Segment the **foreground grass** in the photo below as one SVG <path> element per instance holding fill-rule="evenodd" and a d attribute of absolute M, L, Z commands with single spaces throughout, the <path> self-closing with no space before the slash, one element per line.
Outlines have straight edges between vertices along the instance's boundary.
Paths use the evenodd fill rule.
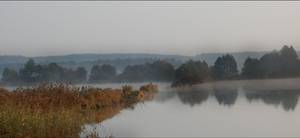
<path fill-rule="evenodd" d="M 0 89 L 0 137 L 77 137 L 83 125 L 87 123 L 96 122 L 100 122 L 115 115 L 124 108 L 133 106 L 135 103 L 151 99 L 154 93 L 157 89 L 156 85 L 149 84 L 140 88 L 140 90 L 134 90 L 129 86 L 125 86 L 121 89 L 108 89 L 88 88 L 84 87 L 80 88 L 76 87 L 70 87 L 66 85 L 44 85 L 33 88 L 17 89 L 11 92 L 5 89 Z"/>

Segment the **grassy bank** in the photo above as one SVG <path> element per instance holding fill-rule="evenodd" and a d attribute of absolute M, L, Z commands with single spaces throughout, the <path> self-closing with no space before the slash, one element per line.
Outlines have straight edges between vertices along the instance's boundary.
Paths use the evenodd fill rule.
<path fill-rule="evenodd" d="M 151 99 L 157 90 L 157 86 L 151 84 L 143 86 L 138 90 L 134 90 L 129 86 L 125 86 L 120 89 L 107 89 L 80 87 L 71 87 L 66 85 L 62 85 L 45 85 L 32 88 L 18 89 L 11 91 L 4 89 L 0 89 L 0 136 L 3 137 L 77 137 L 83 125 L 87 123 L 96 122 L 100 122 L 115 115 L 124 108 L 133 106 L 136 103 Z"/>

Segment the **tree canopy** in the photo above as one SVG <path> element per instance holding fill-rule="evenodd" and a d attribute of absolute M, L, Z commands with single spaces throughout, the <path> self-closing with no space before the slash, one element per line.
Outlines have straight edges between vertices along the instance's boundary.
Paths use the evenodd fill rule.
<path fill-rule="evenodd" d="M 2 81 L 2 82 L 11 83 L 15 83 L 19 82 L 19 78 L 18 73 L 14 70 L 7 68 L 5 68 L 3 72 Z"/>
<path fill-rule="evenodd" d="M 232 55 L 227 54 L 227 55 L 222 56 L 217 58 L 213 67 L 212 68 L 212 72 L 213 78 L 218 79 L 233 79 L 237 77 L 238 75 L 237 65 L 236 61 Z"/>
<path fill-rule="evenodd" d="M 92 67 L 89 79 L 89 82 L 107 82 L 112 80 L 116 75 L 116 71 L 115 67 L 112 66 L 108 64 L 102 64 L 104 65 L 99 66 L 101 65 L 95 65 Z"/>
<path fill-rule="evenodd" d="M 244 66 L 242 72 L 242 76 L 248 78 L 266 78 L 287 77 L 292 77 L 299 76 L 300 74 L 300 62 L 298 58 L 297 54 L 295 50 L 292 46 L 289 47 L 284 45 L 280 51 L 274 51 L 270 53 L 268 53 L 264 55 L 259 59 L 253 59 L 249 58 L 245 61 Z"/>
<path fill-rule="evenodd" d="M 79 67 L 75 70 L 64 68 L 55 63 L 51 63 L 46 65 L 36 64 L 34 60 L 30 59 L 24 65 L 24 67 L 19 70 L 19 72 L 15 71 L 11 69 L 7 69 L 3 72 L 3 76 L 2 81 L 6 83 L 31 83 L 52 82 L 68 82 L 72 83 L 85 82 L 86 80 L 86 76 L 87 72 L 84 68 L 80 67 Z"/>
<path fill-rule="evenodd" d="M 196 61 L 190 60 L 185 63 L 181 65 L 177 70 L 176 68 L 175 76 L 175 80 L 172 85 L 174 86 L 199 83 L 203 82 L 203 81 L 209 77 L 209 69 L 208 64 L 204 61 Z"/>
<path fill-rule="evenodd" d="M 242 69 L 242 76 L 244 76 L 246 78 L 255 78 L 259 77 L 263 74 L 262 71 L 260 60 L 253 58 L 248 57 L 245 61 L 244 66 Z"/>
<path fill-rule="evenodd" d="M 136 82 L 143 81 L 172 81 L 174 77 L 175 73 L 175 69 L 174 69 L 173 65 L 165 61 L 159 60 L 152 63 L 148 63 L 139 65 L 131 65 L 127 66 L 124 70 L 117 78 L 117 80 L 122 81 Z"/>

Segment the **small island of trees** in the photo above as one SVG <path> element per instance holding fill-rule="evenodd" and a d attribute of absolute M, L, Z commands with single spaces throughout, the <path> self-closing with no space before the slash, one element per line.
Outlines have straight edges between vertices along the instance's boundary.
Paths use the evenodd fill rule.
<path fill-rule="evenodd" d="M 47 83 L 51 82 L 62 83 L 98 83 L 121 82 L 135 82 L 156 81 L 173 82 L 172 86 L 190 85 L 207 81 L 218 80 L 247 79 L 281 78 L 292 77 L 296 77 L 300 76 L 300 61 L 296 52 L 292 46 L 283 46 L 280 51 L 275 51 L 265 54 L 260 59 L 248 57 L 245 61 L 242 69 L 239 73 L 235 58 L 232 55 L 228 54 L 218 57 L 213 66 L 209 66 L 206 61 L 199 61 L 189 60 L 176 68 L 170 63 L 163 60 L 159 60 L 152 63 L 148 63 L 136 65 L 128 65 L 121 73 L 117 73 L 116 68 L 110 64 L 94 65 L 89 72 L 83 67 L 78 67 L 74 69 L 65 68 L 55 63 L 51 63 L 43 65 L 35 63 L 35 61 L 31 59 L 25 63 L 23 68 L 18 71 L 7 68 L 4 69 L 2 77 L 2 83 L 15 85 L 24 84 Z"/>

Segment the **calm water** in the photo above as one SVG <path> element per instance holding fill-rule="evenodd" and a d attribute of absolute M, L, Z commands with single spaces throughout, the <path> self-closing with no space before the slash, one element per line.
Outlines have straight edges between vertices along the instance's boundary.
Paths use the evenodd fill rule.
<path fill-rule="evenodd" d="M 300 137 L 300 106 L 298 106 L 298 99 L 300 92 L 300 79 L 277 79 L 275 80 L 262 80 L 240 81 L 230 81 L 207 83 L 190 87 L 172 89 L 166 84 L 160 84 L 160 90 L 153 101 L 138 104 L 132 109 L 125 109 L 112 118 L 99 123 L 91 124 L 87 124 L 80 135 L 84 136 L 95 130 L 101 136 L 130 137 L 194 137 L 192 136 L 215 137 L 221 136 L 233 137 L 246 136 L 253 137 L 257 136 L 262 137 L 287 137 Z"/>

